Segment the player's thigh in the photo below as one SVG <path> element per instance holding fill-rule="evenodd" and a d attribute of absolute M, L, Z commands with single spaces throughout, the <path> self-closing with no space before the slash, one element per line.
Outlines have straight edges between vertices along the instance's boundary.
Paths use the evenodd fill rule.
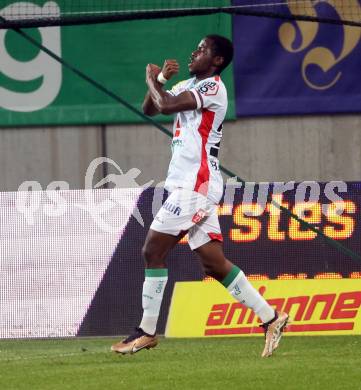
<path fill-rule="evenodd" d="M 198 255 L 206 274 L 214 277 L 218 280 L 223 280 L 225 276 L 229 273 L 232 267 L 232 263 L 227 260 L 223 251 L 223 238 L 221 232 L 216 206 L 215 206 L 209 210 L 209 216 L 193 227 L 189 232 L 189 244 L 192 250 L 194 250 Z"/>
<path fill-rule="evenodd" d="M 150 229 L 149 228 L 142 251 L 143 256 L 147 263 L 152 262 L 153 266 L 156 266 L 158 261 L 160 266 L 164 264 L 164 260 L 169 252 L 177 243 L 184 235 L 184 233 L 181 233 L 176 236 L 171 234 L 163 233 Z"/>
<path fill-rule="evenodd" d="M 191 249 L 194 250 L 203 246 L 209 242 L 214 241 L 223 242 L 223 239 L 220 227 L 217 210 L 218 210 L 216 205 L 208 205 L 207 214 L 201 219 L 189 230 L 188 235 L 188 242 Z"/>

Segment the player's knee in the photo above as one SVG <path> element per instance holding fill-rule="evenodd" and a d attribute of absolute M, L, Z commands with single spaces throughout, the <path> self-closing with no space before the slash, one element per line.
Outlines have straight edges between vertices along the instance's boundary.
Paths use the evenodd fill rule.
<path fill-rule="evenodd" d="M 204 259 L 203 259 L 202 263 L 205 274 L 219 281 L 222 281 L 228 272 L 226 265 L 226 261 L 220 260 L 216 261 L 218 262 L 212 261 L 208 261 Z"/>
<path fill-rule="evenodd" d="M 154 258 L 154 253 L 155 253 L 151 245 L 150 245 L 146 243 L 142 248 L 142 256 L 144 259 L 146 263 Z"/>
<path fill-rule="evenodd" d="M 222 277 L 222 273 L 219 272 L 219 271 L 212 268 L 204 268 L 204 269 L 206 276 L 208 276 L 220 282 L 225 278 Z"/>
<path fill-rule="evenodd" d="M 159 250 L 156 246 L 148 242 L 143 246 L 142 251 L 142 255 L 144 259 L 147 266 L 153 268 L 154 268 L 158 267 L 164 264 L 164 256 Z"/>
<path fill-rule="evenodd" d="M 217 273 L 217 268 L 215 264 L 212 264 L 212 262 L 202 261 L 202 263 L 203 269 L 206 275 L 216 279 L 218 279 L 217 277 L 218 271 Z"/>
<path fill-rule="evenodd" d="M 203 268 L 206 275 L 207 276 L 214 277 L 214 271 L 213 267 L 207 264 L 203 264 Z"/>

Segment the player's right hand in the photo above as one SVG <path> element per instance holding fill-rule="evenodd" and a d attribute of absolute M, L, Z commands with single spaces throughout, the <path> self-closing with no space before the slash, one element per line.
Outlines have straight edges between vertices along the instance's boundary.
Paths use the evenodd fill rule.
<path fill-rule="evenodd" d="M 146 67 L 146 83 L 151 80 L 155 81 L 157 77 L 161 70 L 160 67 L 154 64 L 148 64 Z"/>
<path fill-rule="evenodd" d="M 168 80 L 179 72 L 179 65 L 177 61 L 173 59 L 168 59 L 166 60 L 165 61 L 162 70 L 163 76 Z"/>

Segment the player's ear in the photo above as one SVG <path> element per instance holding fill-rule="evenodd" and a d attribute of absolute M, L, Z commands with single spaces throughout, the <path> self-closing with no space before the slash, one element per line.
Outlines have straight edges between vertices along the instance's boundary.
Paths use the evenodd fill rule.
<path fill-rule="evenodd" d="M 217 67 L 220 67 L 224 62 L 224 57 L 220 56 L 215 56 L 213 60 L 213 64 Z"/>

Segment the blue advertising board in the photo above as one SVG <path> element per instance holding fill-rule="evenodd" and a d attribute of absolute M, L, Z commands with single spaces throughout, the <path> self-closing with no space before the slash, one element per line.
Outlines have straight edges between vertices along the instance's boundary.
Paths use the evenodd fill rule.
<path fill-rule="evenodd" d="M 235 48 L 234 70 L 235 76 L 236 110 L 237 116 L 293 114 L 334 113 L 361 112 L 361 81 L 359 75 L 361 67 L 361 56 L 360 45 L 361 29 L 356 27 L 299 21 L 288 21 L 277 19 L 236 15 L 233 20 L 233 40 Z M 345 7 L 339 2 L 316 1 L 311 4 L 315 16 L 321 17 L 330 14 L 339 19 L 344 17 Z M 279 12 L 283 14 L 288 13 L 290 16 L 297 13 L 297 2 L 289 1 L 279 7 Z M 354 0 L 353 5 L 361 14 L 361 5 L 359 0 Z M 241 5 L 244 1 L 234 0 L 232 5 Z"/>

